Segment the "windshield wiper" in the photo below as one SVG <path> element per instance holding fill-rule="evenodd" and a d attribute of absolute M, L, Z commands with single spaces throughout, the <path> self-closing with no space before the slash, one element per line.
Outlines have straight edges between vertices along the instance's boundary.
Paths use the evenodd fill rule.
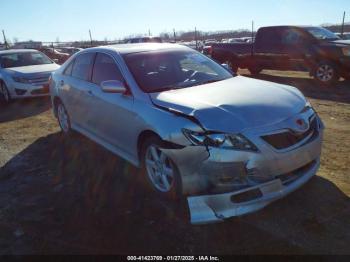
<path fill-rule="evenodd" d="M 226 79 L 211 79 L 213 80 L 209 80 L 199 83 L 202 84 L 207 84 L 217 82 L 218 82 Z"/>
<path fill-rule="evenodd" d="M 182 88 L 175 85 L 168 85 L 170 86 L 166 86 L 155 89 L 150 90 L 149 92 L 152 93 L 167 91 L 178 89 Z"/>
<path fill-rule="evenodd" d="M 225 78 L 223 79 L 213 79 L 209 80 L 196 83 L 190 86 L 195 86 L 207 84 L 221 81 L 225 80 Z"/>
<path fill-rule="evenodd" d="M 186 82 L 180 83 L 176 85 L 172 85 L 166 86 L 151 90 L 148 92 L 151 93 L 161 92 L 168 91 L 177 89 L 181 89 L 183 88 L 195 86 L 212 83 L 220 81 L 226 80 L 226 78 L 222 79 L 213 79 L 205 81 L 192 83 L 193 82 Z"/>

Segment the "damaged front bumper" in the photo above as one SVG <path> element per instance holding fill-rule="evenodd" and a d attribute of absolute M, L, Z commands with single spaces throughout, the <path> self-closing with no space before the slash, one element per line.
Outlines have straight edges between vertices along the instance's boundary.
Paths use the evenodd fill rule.
<path fill-rule="evenodd" d="M 247 188 L 239 191 L 213 195 L 194 196 L 188 197 L 188 201 L 191 217 L 191 224 L 203 224 L 223 221 L 224 219 L 249 213 L 259 210 L 275 200 L 282 198 L 300 187 L 308 181 L 311 177 L 315 175 L 319 167 L 320 161 L 317 159 L 309 164 L 307 172 L 300 171 L 300 174 L 290 174 L 296 177 L 291 181 L 278 178 L 271 181 Z"/>
<path fill-rule="evenodd" d="M 317 130 L 311 138 L 307 138 L 292 148 L 284 150 L 277 150 L 261 139 L 261 133 L 250 133 L 244 134 L 259 148 L 259 152 L 240 151 L 201 146 L 188 146 L 181 149 L 162 149 L 175 163 L 181 176 L 183 194 L 188 196 L 188 202 L 191 215 L 191 223 L 197 224 L 217 222 L 230 217 L 237 216 L 259 210 L 273 201 L 281 198 L 300 187 L 316 174 L 320 164 L 320 160 L 324 127 L 320 119 L 318 121 Z M 265 133 L 265 129 L 260 132 Z"/>

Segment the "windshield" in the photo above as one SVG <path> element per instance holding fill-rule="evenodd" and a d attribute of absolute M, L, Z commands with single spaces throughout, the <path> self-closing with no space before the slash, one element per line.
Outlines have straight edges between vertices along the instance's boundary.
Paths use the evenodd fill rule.
<path fill-rule="evenodd" d="M 156 52 L 147 52 L 128 54 L 124 56 L 125 61 L 138 84 L 143 91 L 147 93 L 166 91 L 171 89 L 184 88 L 207 83 L 219 81 L 233 77 L 231 73 L 220 65 L 200 53 L 193 51 L 168 51 Z"/>
<path fill-rule="evenodd" d="M 332 32 L 326 29 L 317 27 L 313 27 L 311 28 L 307 28 L 305 29 L 317 39 L 320 40 L 336 40 L 340 39 L 339 37 Z"/>
<path fill-rule="evenodd" d="M 4 68 L 8 68 L 19 67 L 36 65 L 49 64 L 53 63 L 48 57 L 43 54 L 39 52 L 21 52 L 19 53 L 12 53 L 4 54 L 0 55 L 0 59 L 1 67 Z"/>

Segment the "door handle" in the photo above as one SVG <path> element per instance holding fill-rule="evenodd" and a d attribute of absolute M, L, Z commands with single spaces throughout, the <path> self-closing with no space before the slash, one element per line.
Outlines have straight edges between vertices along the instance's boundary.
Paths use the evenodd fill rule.
<path fill-rule="evenodd" d="M 93 96 L 94 95 L 92 91 L 90 90 L 88 90 L 87 93 L 89 96 Z"/>

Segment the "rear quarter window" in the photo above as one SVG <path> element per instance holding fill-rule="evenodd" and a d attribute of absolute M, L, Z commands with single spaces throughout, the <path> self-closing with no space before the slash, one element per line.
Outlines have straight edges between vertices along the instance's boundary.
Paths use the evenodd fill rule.
<path fill-rule="evenodd" d="M 75 60 L 74 60 L 72 61 L 71 61 L 67 67 L 65 69 L 63 73 L 65 75 L 71 76 L 73 67 Z"/>

